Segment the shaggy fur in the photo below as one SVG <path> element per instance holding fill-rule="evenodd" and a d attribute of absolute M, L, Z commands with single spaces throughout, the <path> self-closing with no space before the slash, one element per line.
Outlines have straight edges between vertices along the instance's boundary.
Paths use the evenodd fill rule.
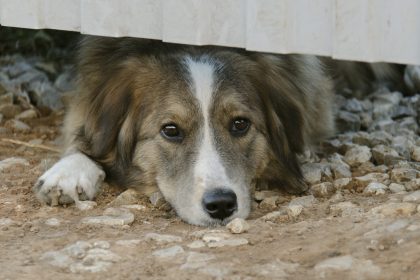
<path fill-rule="evenodd" d="M 320 60 L 314 56 L 253 53 L 237 49 L 217 47 L 196 47 L 162 43 L 157 41 L 127 38 L 119 39 L 89 37 L 82 42 L 79 57 L 79 92 L 69 107 L 65 120 L 64 131 L 66 146 L 64 157 L 56 164 L 54 172 L 48 171 L 40 179 L 34 189 L 39 199 L 47 203 L 57 204 L 68 200 L 93 199 L 103 178 L 102 169 L 105 173 L 107 181 L 122 187 L 142 189 L 157 186 L 181 217 L 188 222 L 201 225 L 224 223 L 236 217 L 247 217 L 250 207 L 250 191 L 257 181 L 282 188 L 292 193 L 300 193 L 308 189 L 303 179 L 297 155 L 326 136 L 332 135 L 334 128 L 332 108 L 333 88 L 331 80 L 325 73 Z M 235 192 L 238 199 L 238 209 L 233 215 L 221 221 L 210 217 L 200 208 L 203 192 L 221 185 Z M 166 140 L 161 133 L 162 125 L 175 123 L 182 128 L 183 136 L 182 142 L 177 143 Z M 234 137 L 229 131 L 232 121 L 239 116 L 250 120 L 250 128 L 244 136 Z M 67 172 L 65 168 L 76 161 L 68 158 L 76 154 L 78 165 L 86 164 L 86 168 L 79 171 L 79 175 Z M 200 89 L 208 85 L 210 93 L 205 102 L 200 100 Z M 204 149 L 211 157 L 202 158 Z"/>

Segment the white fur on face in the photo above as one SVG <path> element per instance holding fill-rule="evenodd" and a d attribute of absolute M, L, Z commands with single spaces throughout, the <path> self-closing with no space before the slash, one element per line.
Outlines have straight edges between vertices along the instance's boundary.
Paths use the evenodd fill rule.
<path fill-rule="evenodd" d="M 79 200 L 79 194 L 84 193 L 91 201 L 96 195 L 99 190 L 100 185 L 105 177 L 104 171 L 100 168 L 90 159 L 82 153 L 74 153 L 63 158 L 55 164 L 39 178 L 35 191 L 38 198 L 42 201 L 47 202 L 51 202 L 52 206 L 57 204 L 61 196 L 67 196 L 77 203 Z"/>
<path fill-rule="evenodd" d="M 183 191 L 178 192 L 177 198 L 171 201 L 171 203 L 183 219 L 192 224 L 207 225 L 220 222 L 213 219 L 205 212 L 202 206 L 202 201 L 204 193 L 213 189 L 221 188 L 233 191 L 237 195 L 238 211 L 226 220 L 228 220 L 238 217 L 245 218 L 249 213 L 249 195 L 244 189 L 241 180 L 230 180 L 222 160 L 216 148 L 212 126 L 212 119 L 210 113 L 214 99 L 214 94 L 217 89 L 217 83 L 215 75 L 216 66 L 211 60 L 205 59 L 197 60 L 187 57 L 185 63 L 189 72 L 189 79 L 190 89 L 196 99 L 203 117 L 203 122 L 200 128 L 198 141 L 198 154 L 192 170 L 192 177 L 187 183 L 183 182 Z M 164 181 L 160 183 L 167 185 Z"/>
<path fill-rule="evenodd" d="M 199 155 L 194 170 L 195 182 L 202 183 L 204 188 L 212 186 L 217 187 L 227 187 L 228 181 L 225 169 L 217 152 L 213 142 L 213 134 L 211 129 L 210 110 L 213 100 L 213 93 L 215 92 L 214 69 L 214 65 L 207 61 L 195 61 L 188 59 L 188 65 L 191 77 L 191 89 L 193 93 L 198 101 L 204 118 L 202 138 L 199 149 Z"/>

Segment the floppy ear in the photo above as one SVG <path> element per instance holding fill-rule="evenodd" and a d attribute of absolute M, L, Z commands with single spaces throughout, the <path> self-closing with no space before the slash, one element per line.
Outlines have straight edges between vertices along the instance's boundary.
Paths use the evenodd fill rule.
<path fill-rule="evenodd" d="M 116 178 L 121 179 L 126 178 L 125 174 L 131 166 L 132 158 L 136 141 L 137 129 L 133 114 L 136 110 L 129 109 L 135 105 L 131 87 L 127 80 L 120 77 L 116 77 L 104 82 L 91 92 L 89 98 L 90 106 L 85 124 L 80 129 L 78 138 L 83 144 L 83 152 L 102 165 L 107 173 L 107 179 L 114 181 Z M 125 186 L 125 182 L 116 182 Z"/>
<path fill-rule="evenodd" d="M 302 105 L 299 104 L 297 97 L 302 93 L 299 89 L 293 82 L 291 74 L 287 73 L 281 74 L 280 69 L 273 69 L 272 65 L 266 61 L 259 61 L 259 73 L 251 78 L 262 101 L 266 124 L 269 143 L 273 155 L 277 164 L 269 166 L 267 170 L 269 179 L 273 183 L 279 184 L 286 183 L 285 190 L 292 193 L 301 193 L 309 188 L 304 181 L 297 155 L 298 153 L 302 153 L 304 149 L 304 122 Z"/>

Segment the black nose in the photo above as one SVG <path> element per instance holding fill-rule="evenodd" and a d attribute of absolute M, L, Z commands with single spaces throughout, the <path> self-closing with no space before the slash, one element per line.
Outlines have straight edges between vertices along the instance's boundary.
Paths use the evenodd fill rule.
<path fill-rule="evenodd" d="M 237 209 L 237 199 L 235 193 L 229 190 L 221 188 L 209 191 L 204 194 L 202 202 L 204 210 L 213 218 L 222 220 L 232 215 Z"/>

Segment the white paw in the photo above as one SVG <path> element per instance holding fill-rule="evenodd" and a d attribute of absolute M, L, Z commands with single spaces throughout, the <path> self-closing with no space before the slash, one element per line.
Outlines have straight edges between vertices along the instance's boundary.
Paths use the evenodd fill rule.
<path fill-rule="evenodd" d="M 91 200 L 95 198 L 105 177 L 105 172 L 86 156 L 80 153 L 76 153 L 63 158 L 54 165 L 39 178 L 33 189 L 38 199 L 45 203 L 55 206 L 59 204 L 67 204 L 80 201 L 78 200 Z"/>

